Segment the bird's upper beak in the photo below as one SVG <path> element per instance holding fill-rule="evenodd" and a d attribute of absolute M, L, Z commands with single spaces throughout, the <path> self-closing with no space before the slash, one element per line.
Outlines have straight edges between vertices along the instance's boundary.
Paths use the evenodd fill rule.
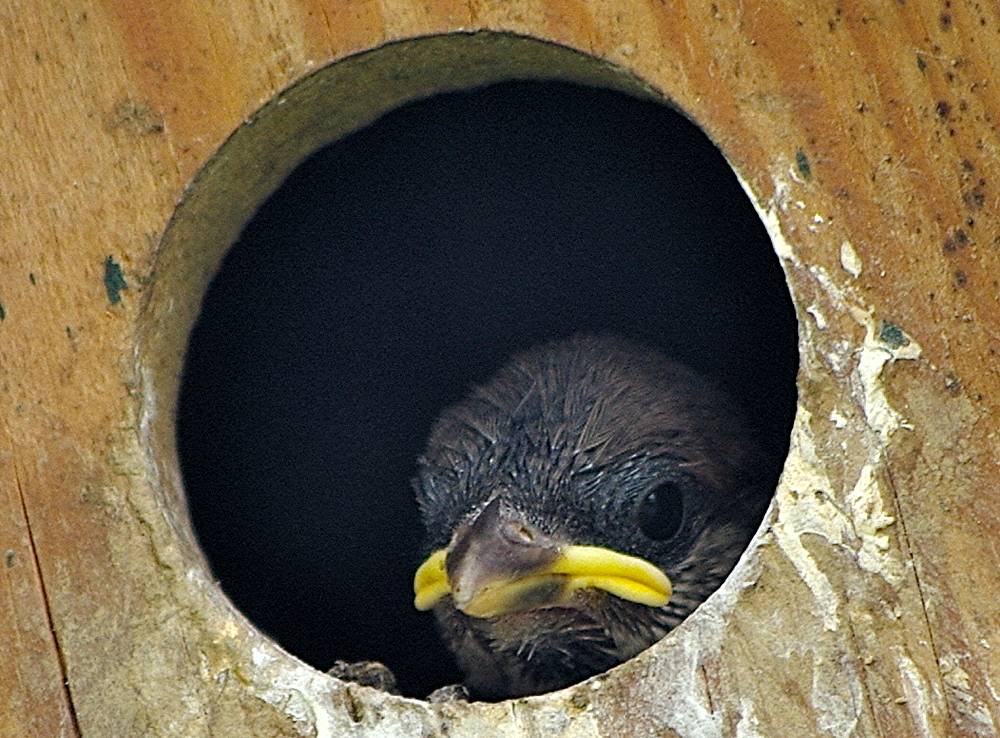
<path fill-rule="evenodd" d="M 519 611 L 565 604 L 578 589 L 591 588 L 603 590 L 620 598 L 652 607 L 661 607 L 669 601 L 672 592 L 671 581 L 661 570 L 646 560 L 599 547 L 558 543 L 524 520 L 524 516 L 496 497 L 472 521 L 459 527 L 448 547 L 434 551 L 418 569 L 414 579 L 415 605 L 418 610 L 429 610 L 450 593 L 456 607 L 467 615 L 483 618 Z"/>

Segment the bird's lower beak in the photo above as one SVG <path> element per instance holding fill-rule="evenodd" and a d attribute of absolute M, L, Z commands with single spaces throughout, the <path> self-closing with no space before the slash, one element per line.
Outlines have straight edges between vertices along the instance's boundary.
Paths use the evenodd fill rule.
<path fill-rule="evenodd" d="M 471 523 L 460 528 L 447 548 L 436 550 L 418 569 L 414 579 L 415 607 L 420 610 L 430 609 L 449 594 L 459 610 L 470 616 L 484 618 L 507 613 L 566 604 L 577 590 L 591 588 L 605 591 L 622 599 L 653 607 L 661 607 L 669 601 L 672 592 L 671 581 L 661 570 L 646 560 L 599 547 L 556 543 L 523 521 L 515 512 L 494 500 Z"/>

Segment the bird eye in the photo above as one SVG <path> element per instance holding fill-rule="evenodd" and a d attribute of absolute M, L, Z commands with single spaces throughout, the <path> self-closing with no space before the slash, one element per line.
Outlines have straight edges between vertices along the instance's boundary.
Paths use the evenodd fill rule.
<path fill-rule="evenodd" d="M 681 487 L 675 482 L 664 482 L 649 492 L 642 501 L 639 507 L 637 516 L 639 527 L 645 536 L 656 541 L 665 541 L 677 533 L 683 520 L 683 493 Z"/>

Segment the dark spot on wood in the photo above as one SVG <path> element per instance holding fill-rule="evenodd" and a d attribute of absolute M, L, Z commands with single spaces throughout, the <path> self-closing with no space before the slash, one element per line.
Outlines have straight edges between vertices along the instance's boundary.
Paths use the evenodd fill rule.
<path fill-rule="evenodd" d="M 970 172 L 974 171 L 975 167 L 973 163 L 967 158 L 961 161 L 961 166 L 965 171 Z"/>
<path fill-rule="evenodd" d="M 968 278 L 967 274 L 962 270 L 955 270 L 955 280 L 957 285 L 962 286 L 967 285 Z"/>
<path fill-rule="evenodd" d="M 948 31 L 952 29 L 953 25 L 953 21 L 952 17 L 950 13 L 942 13 L 939 17 L 939 24 L 942 30 Z"/>
<path fill-rule="evenodd" d="M 968 208 L 976 210 L 983 208 L 985 204 L 986 198 L 982 188 L 982 184 L 979 184 L 973 189 L 963 194 L 963 201 Z"/>
<path fill-rule="evenodd" d="M 954 233 L 947 237 L 943 246 L 943 250 L 947 253 L 953 252 L 967 244 L 969 240 L 968 236 L 963 229 L 957 229 Z"/>
<path fill-rule="evenodd" d="M 942 100 L 937 102 L 936 107 L 936 111 L 938 118 L 942 120 L 946 120 L 949 116 L 951 111 L 951 105 L 946 101 Z"/>
<path fill-rule="evenodd" d="M 920 72 L 925 72 L 927 67 L 926 63 L 919 55 L 917 58 L 917 65 Z"/>

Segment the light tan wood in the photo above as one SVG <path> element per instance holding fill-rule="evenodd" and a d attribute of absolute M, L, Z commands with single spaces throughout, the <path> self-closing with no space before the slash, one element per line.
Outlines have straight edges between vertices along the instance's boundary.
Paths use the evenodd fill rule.
<path fill-rule="evenodd" d="M 989 3 L 721 1 L 710 2 L 448 2 L 312 0 L 146 3 L 36 0 L 0 10 L 0 143 L 4 165 L 0 170 L 0 537 L 6 577 L 0 591 L 0 735 L 18 736 L 434 735 L 995 735 L 1000 721 L 1000 468 L 999 464 L 1000 223 L 998 219 L 1000 15 Z M 509 77 L 569 79 L 668 98 L 701 125 L 731 161 L 768 225 L 799 311 L 801 342 L 800 408 L 786 472 L 767 523 L 731 580 L 683 627 L 641 657 L 592 683 L 548 697 L 494 705 L 429 705 L 343 685 L 293 660 L 247 624 L 210 580 L 187 523 L 174 455 L 172 413 L 184 340 L 211 272 L 249 213 L 305 154 L 408 99 Z"/>

